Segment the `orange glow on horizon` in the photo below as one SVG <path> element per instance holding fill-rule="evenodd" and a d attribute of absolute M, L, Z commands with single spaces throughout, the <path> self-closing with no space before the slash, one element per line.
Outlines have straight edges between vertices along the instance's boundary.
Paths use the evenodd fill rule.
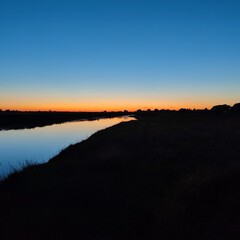
<path fill-rule="evenodd" d="M 143 96 L 109 97 L 99 97 L 85 98 L 79 99 L 77 96 L 73 98 L 65 97 L 60 98 L 54 97 L 45 97 L 34 96 L 28 97 L 21 95 L 23 96 L 14 96 L 10 98 L 7 96 L 3 98 L 2 105 L 0 109 L 4 110 L 8 109 L 12 110 L 27 111 L 58 111 L 89 112 L 114 111 L 122 111 L 126 110 L 131 111 L 135 111 L 139 109 L 144 110 L 150 109 L 152 110 L 157 109 L 162 110 L 160 109 L 178 110 L 181 108 L 196 109 L 200 109 L 211 108 L 215 105 L 224 104 L 234 105 L 237 101 L 231 98 L 227 99 L 219 99 L 216 97 L 204 97 L 206 98 L 198 97 L 159 97 L 153 96 L 149 98 Z"/>
<path fill-rule="evenodd" d="M 197 109 L 213 108 L 211 106 L 222 104 L 234 105 L 237 101 L 236 97 L 231 97 L 225 98 L 213 95 L 211 96 L 204 96 L 200 95 L 198 96 L 178 95 L 180 96 L 170 95 L 162 96 L 156 95 L 146 96 L 143 94 L 134 95 L 125 94 L 114 95 L 90 95 L 86 96 L 70 95 L 63 96 L 54 95 L 50 96 L 46 95 L 28 94 L 29 95 L 21 94 L 12 94 L 10 98 L 9 93 L 2 96 L 0 109 L 4 110 L 8 109 L 12 110 L 27 111 L 59 111 L 90 112 L 113 111 L 122 111 L 126 110 L 131 111 L 135 111 L 139 109 L 144 110 L 150 109 L 152 110 L 157 109 L 162 110 L 160 109 L 179 110 L 180 108 Z"/>
<path fill-rule="evenodd" d="M 39 104 L 35 103 L 31 104 L 23 104 L 19 105 L 15 104 L 7 105 L 2 107 L 2 110 L 11 109 L 9 110 L 28 111 L 59 111 L 82 112 L 90 112 L 113 111 L 122 111 L 126 110 L 131 111 L 135 111 L 139 109 L 144 110 L 150 109 L 152 110 L 157 109 L 162 110 L 160 109 L 178 110 L 181 108 L 196 109 L 200 109 L 211 108 L 214 104 L 191 104 L 182 103 L 174 104 L 169 103 L 161 104 L 152 103 L 146 104 L 141 103 L 137 104 L 127 103 L 128 102 L 120 104 L 121 103 L 112 103 L 98 104 L 94 103 L 90 104 L 72 104 L 68 103 L 48 104 Z"/>

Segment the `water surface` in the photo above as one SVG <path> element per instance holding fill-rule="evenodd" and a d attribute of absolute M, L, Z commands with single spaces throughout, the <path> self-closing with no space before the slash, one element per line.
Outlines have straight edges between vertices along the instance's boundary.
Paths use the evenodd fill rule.
<path fill-rule="evenodd" d="M 50 125 L 52 126 L 39 127 L 32 129 L 11 130 L 5 131 L 0 131 L 0 176 L 5 176 L 15 169 L 19 169 L 24 166 L 27 162 L 40 163 L 47 162 L 51 158 L 59 153 L 63 148 L 81 141 L 87 138 L 95 132 L 121 122 L 133 120 L 135 118 L 126 116 L 127 117 L 118 117 L 109 119 L 102 119 L 91 121 L 77 121 L 60 124 Z"/>

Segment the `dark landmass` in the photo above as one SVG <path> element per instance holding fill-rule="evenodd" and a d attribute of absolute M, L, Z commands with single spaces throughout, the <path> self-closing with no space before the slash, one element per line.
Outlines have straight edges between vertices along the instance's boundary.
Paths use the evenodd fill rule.
<path fill-rule="evenodd" d="M 48 239 L 121 240 L 144 239 L 158 240 L 189 239 L 193 240 L 224 239 L 240 239 L 240 114 L 220 114 L 207 111 L 191 111 L 183 110 L 178 112 L 170 111 L 138 111 L 136 115 L 137 121 L 125 122 L 98 132 L 86 140 L 78 144 L 70 146 L 46 164 L 28 167 L 24 170 L 11 175 L 0 184 L 0 233 L 2 239 Z"/>
<path fill-rule="evenodd" d="M 130 114 L 126 111 L 120 112 L 50 112 L 28 112 L 12 111 L 8 110 L 6 111 L 0 111 L 0 130 L 18 129 L 29 128 L 42 127 L 48 125 L 57 124 L 66 122 L 70 121 L 85 120 L 94 120 L 100 118 L 110 118 Z"/>
<path fill-rule="evenodd" d="M 58 124 L 71 121 L 86 120 L 94 120 L 100 118 L 109 118 L 127 115 L 139 114 L 143 115 L 147 115 L 157 113 L 165 114 L 174 113 L 202 113 L 200 114 L 207 113 L 215 114 L 219 115 L 228 113 L 235 114 L 240 113 L 240 103 L 236 103 L 233 107 L 226 104 L 218 105 L 211 108 L 210 110 L 206 109 L 201 110 L 191 109 L 182 108 L 177 111 L 173 110 L 161 110 L 157 109 L 153 110 L 148 109 L 147 111 L 138 110 L 134 112 L 130 112 L 126 110 L 122 111 L 112 112 L 102 111 L 104 112 L 71 112 L 41 111 L 34 111 L 24 112 L 13 110 L 8 110 L 2 111 L 0 108 L 0 130 L 20 129 L 29 128 L 41 127 L 54 124 Z"/>

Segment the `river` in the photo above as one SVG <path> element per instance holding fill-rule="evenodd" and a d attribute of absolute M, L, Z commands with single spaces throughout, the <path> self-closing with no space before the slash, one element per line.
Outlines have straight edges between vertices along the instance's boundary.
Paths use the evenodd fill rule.
<path fill-rule="evenodd" d="M 69 122 L 31 129 L 9 130 L 0 131 L 0 176 L 1 178 L 6 176 L 12 172 L 20 169 L 29 163 L 42 163 L 46 162 L 51 158 L 59 153 L 63 149 L 70 145 L 86 139 L 94 133 L 100 130 L 114 125 L 124 121 L 134 120 L 135 118 L 127 116 L 120 117 L 101 119 L 90 121 L 79 121 Z"/>

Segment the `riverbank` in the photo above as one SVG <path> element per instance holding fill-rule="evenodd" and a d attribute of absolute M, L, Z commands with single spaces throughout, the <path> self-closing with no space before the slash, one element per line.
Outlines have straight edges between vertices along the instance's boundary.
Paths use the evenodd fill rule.
<path fill-rule="evenodd" d="M 47 162 L 51 158 L 59 153 L 63 149 L 70 145 L 84 140 L 99 130 L 115 125 L 123 121 L 129 121 L 135 119 L 127 116 L 126 116 L 112 118 L 99 118 L 95 120 L 91 120 L 71 121 L 60 124 L 55 124 L 47 126 L 28 129 L 0 131 L 0 179 L 5 177 L 12 172 L 20 169 L 27 164 L 25 162 L 42 163 Z"/>
<path fill-rule="evenodd" d="M 1 236 L 5 239 L 99 239 L 200 239 L 234 239 L 240 236 L 240 140 L 240 120 L 239 116 L 199 114 L 155 114 L 138 116 L 138 121 L 125 122 L 98 132 L 87 140 L 75 145 L 70 146 L 46 164 L 28 167 L 22 172 L 13 174 L 0 185 Z"/>
<path fill-rule="evenodd" d="M 35 112 L 31 112 L 9 111 L 0 111 L 0 130 L 20 129 L 29 128 L 41 127 L 54 124 L 58 124 L 71 121 L 88 120 L 94 120 L 100 118 L 109 118 L 127 115 L 127 112 L 54 112 L 48 111 L 50 112 L 40 112 L 42 111 Z"/>

